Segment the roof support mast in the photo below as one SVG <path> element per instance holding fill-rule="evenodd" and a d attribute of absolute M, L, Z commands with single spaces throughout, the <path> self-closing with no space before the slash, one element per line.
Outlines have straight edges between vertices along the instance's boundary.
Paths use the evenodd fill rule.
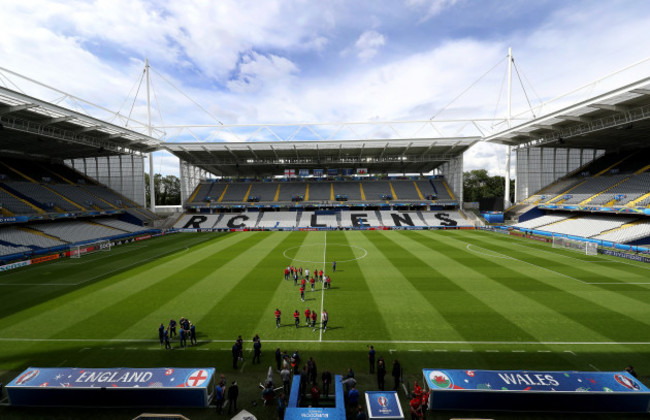
<path fill-rule="evenodd" d="M 146 92 L 147 96 L 147 125 L 148 135 L 152 136 L 151 114 L 150 87 L 149 63 L 147 57 L 145 61 Z M 153 159 L 153 152 L 149 152 L 149 177 L 150 199 L 150 210 L 155 213 L 155 197 Z"/>
<path fill-rule="evenodd" d="M 512 83 L 512 66 L 513 60 L 511 47 L 508 48 L 508 73 L 507 77 L 508 81 L 507 100 L 507 113 L 506 120 L 508 129 L 511 129 L 512 109 L 511 111 Z M 505 174 L 505 185 L 504 210 L 510 206 L 510 177 L 511 155 L 511 146 L 508 144 L 506 151 Z"/>

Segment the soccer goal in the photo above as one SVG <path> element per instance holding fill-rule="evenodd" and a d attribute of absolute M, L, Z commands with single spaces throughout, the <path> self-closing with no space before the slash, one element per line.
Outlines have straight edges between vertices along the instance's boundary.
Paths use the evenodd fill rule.
<path fill-rule="evenodd" d="M 559 248 L 575 250 L 581 252 L 583 252 L 587 255 L 598 255 L 598 244 L 593 242 L 581 241 L 558 236 L 553 236 L 552 248 Z"/>
<path fill-rule="evenodd" d="M 111 250 L 112 244 L 110 240 L 101 240 L 96 242 L 80 245 L 75 245 L 70 248 L 70 258 L 81 258 L 81 256 L 93 253 L 100 252 L 106 252 Z"/>

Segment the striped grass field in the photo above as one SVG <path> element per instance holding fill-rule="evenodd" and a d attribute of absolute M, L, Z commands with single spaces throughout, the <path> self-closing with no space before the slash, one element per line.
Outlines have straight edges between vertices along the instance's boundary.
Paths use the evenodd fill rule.
<path fill-rule="evenodd" d="M 375 380 L 367 372 L 367 346 L 372 343 L 389 364 L 398 357 L 405 368 L 405 385 L 420 377 L 421 368 L 585 370 L 620 370 L 632 363 L 647 384 L 650 369 L 650 265 L 603 256 L 588 256 L 574 251 L 553 249 L 547 244 L 480 231 L 331 231 L 327 232 L 267 232 L 178 234 L 113 248 L 110 252 L 45 264 L 0 274 L 0 382 L 6 383 L 27 366 L 212 366 L 241 382 L 243 401 L 257 398 L 255 386 L 273 360 L 274 349 L 299 350 L 336 374 L 355 368 L 361 391 L 375 389 Z M 161 351 L 157 338 L 158 324 L 185 316 L 197 325 L 199 345 L 185 350 Z M 322 269 L 332 277 L 332 290 L 306 291 L 306 302 L 301 302 L 297 286 L 283 279 L 283 268 L 290 264 L 311 270 Z M 230 348 L 238 335 L 243 335 L 247 353 L 251 348 L 250 338 L 257 333 L 263 340 L 263 364 L 231 369 Z M 330 318 L 327 331 L 304 328 L 304 309 L 327 310 Z M 37 418 L 44 412 L 32 409 L 0 408 L 0 416 Z M 273 313 L 277 307 L 283 312 L 282 327 L 276 329 Z M 273 418 L 272 413 L 242 405 L 262 418 Z M 296 329 L 291 315 L 296 308 L 301 314 L 301 328 Z M 191 418 L 210 418 L 203 410 L 188 410 Z M 104 418 L 133 415 L 133 411 L 112 412 Z M 68 409 L 63 416 L 83 415 Z M 337 261 L 336 272 L 332 272 L 332 261 Z"/>

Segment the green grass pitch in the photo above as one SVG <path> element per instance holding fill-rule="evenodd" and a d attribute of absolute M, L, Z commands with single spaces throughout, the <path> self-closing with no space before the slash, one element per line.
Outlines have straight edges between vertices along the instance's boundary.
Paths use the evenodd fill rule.
<path fill-rule="evenodd" d="M 547 244 L 480 231 L 332 231 L 308 232 L 182 233 L 114 248 L 110 251 L 0 274 L 0 382 L 6 383 L 28 366 L 115 367 L 214 366 L 230 380 L 238 379 L 241 390 L 240 405 L 262 418 L 274 418 L 275 413 L 251 405 L 260 396 L 256 386 L 272 363 L 276 346 L 291 352 L 299 348 L 304 357 L 313 356 L 320 370 L 343 374 L 349 366 L 355 369 L 361 390 L 376 389 L 376 379 L 368 374 L 367 347 L 371 343 L 390 365 L 396 357 L 403 363 L 406 386 L 420 378 L 422 368 L 581 370 L 620 370 L 632 363 L 647 384 L 650 373 L 650 265 L 603 256 L 589 256 L 573 251 L 553 249 Z M 159 323 L 186 316 L 197 325 L 199 345 L 187 349 L 161 350 L 156 336 Z M 301 302 L 297 286 L 283 278 L 283 268 L 291 264 L 312 270 L 322 269 L 332 277 L 332 289 L 323 291 L 317 282 L 315 293 L 307 289 L 305 302 Z M 304 309 L 327 310 L 330 317 L 327 332 L 304 327 Z M 229 349 L 238 335 L 244 337 L 247 362 L 233 371 Z M 1 418 L 39 418 L 53 411 L 0 407 Z M 263 343 L 262 365 L 250 365 L 251 338 L 258 333 Z M 193 418 L 213 418 L 212 411 L 170 409 Z M 112 410 L 101 416 L 129 418 L 143 410 Z M 87 415 L 85 409 L 61 409 L 61 418 Z M 275 328 L 274 308 L 282 309 L 282 328 Z M 296 329 L 291 315 L 296 308 L 301 314 L 301 327 Z M 454 415 L 435 413 L 428 418 L 448 418 Z M 337 262 L 336 272 L 332 273 L 332 260 Z M 520 414 L 508 418 L 529 418 Z"/>

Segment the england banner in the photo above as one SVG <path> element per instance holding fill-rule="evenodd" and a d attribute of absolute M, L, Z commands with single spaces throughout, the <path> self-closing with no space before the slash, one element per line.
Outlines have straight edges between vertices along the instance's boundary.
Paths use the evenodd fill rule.
<path fill-rule="evenodd" d="M 214 386 L 213 380 L 215 368 L 52 368 L 30 367 L 6 385 L 6 389 L 11 404 L 28 406 L 41 405 L 93 405 L 99 403 L 109 405 L 134 405 L 193 406 L 207 406 L 209 402 L 209 395 Z M 108 395 L 105 390 L 113 390 Z"/>
<path fill-rule="evenodd" d="M 285 169 L 284 172 L 284 176 L 288 178 L 295 177 L 296 171 L 295 173 L 295 169 Z"/>

